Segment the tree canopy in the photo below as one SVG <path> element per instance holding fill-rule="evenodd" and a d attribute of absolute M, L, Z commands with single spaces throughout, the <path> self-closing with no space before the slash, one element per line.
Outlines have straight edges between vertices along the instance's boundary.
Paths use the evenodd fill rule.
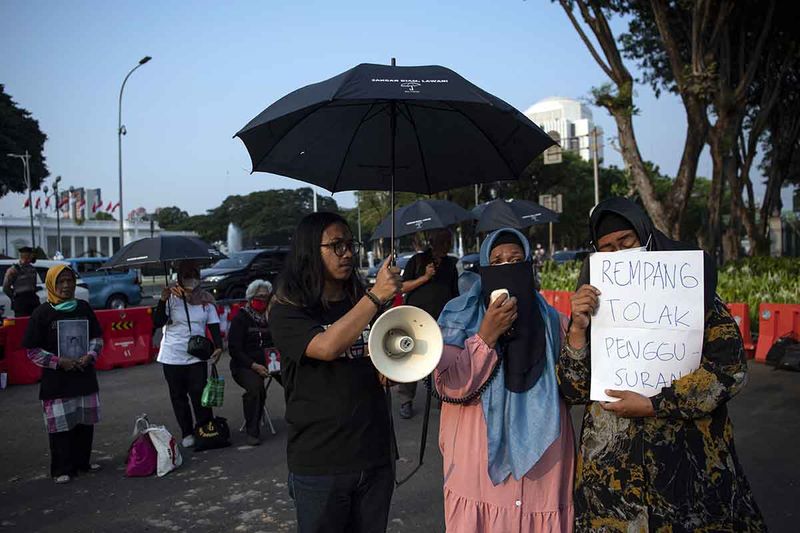
<path fill-rule="evenodd" d="M 22 192 L 27 189 L 23 173 L 23 163 L 17 158 L 6 157 L 7 153 L 24 154 L 26 149 L 30 155 L 30 175 L 33 189 L 38 189 L 41 183 L 49 174 L 43 153 L 44 146 L 47 136 L 41 131 L 38 121 L 33 118 L 30 112 L 18 105 L 5 90 L 4 85 L 0 83 L 0 198 L 9 192 Z"/>

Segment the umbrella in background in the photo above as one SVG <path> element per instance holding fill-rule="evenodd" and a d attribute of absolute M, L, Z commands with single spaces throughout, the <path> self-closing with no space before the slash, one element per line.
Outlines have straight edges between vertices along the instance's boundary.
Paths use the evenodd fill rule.
<path fill-rule="evenodd" d="M 141 239 L 128 244 L 116 253 L 103 265 L 103 269 L 125 268 L 156 264 L 167 264 L 172 262 L 188 260 L 195 260 L 199 262 L 213 262 L 225 257 L 222 253 L 198 237 L 179 236 L 161 236 Z"/>
<path fill-rule="evenodd" d="M 525 200 L 508 200 L 498 199 L 480 205 L 473 208 L 472 212 L 478 220 L 476 230 L 480 232 L 487 232 L 506 227 L 521 229 L 534 225 L 558 222 L 558 214 L 534 202 Z"/>
<path fill-rule="evenodd" d="M 533 159 L 555 143 L 544 131 L 512 106 L 476 86 L 451 70 L 440 66 L 396 66 L 361 64 L 330 79 L 298 89 L 277 101 L 253 119 L 235 135 L 243 141 L 252 160 L 253 170 L 283 175 L 317 185 L 333 192 L 345 190 L 390 190 L 393 211 L 395 190 L 429 194 L 457 187 L 492 181 L 518 179 Z M 390 234 L 394 245 L 394 224 L 390 224 Z"/>
<path fill-rule="evenodd" d="M 421 199 L 395 210 L 394 217 L 396 227 L 395 238 L 423 231 L 448 227 L 474 218 L 470 212 L 455 203 L 445 200 L 433 200 Z M 392 217 L 390 214 L 377 226 L 372 235 L 372 240 L 391 237 L 391 229 Z"/>

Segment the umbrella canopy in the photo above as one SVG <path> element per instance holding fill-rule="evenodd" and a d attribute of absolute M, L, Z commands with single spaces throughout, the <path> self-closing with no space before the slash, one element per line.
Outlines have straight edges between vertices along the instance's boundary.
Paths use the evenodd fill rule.
<path fill-rule="evenodd" d="M 177 261 L 192 260 L 210 262 L 226 257 L 210 245 L 199 238 L 184 236 L 157 236 L 159 237 L 145 238 L 129 243 L 116 253 L 103 265 L 104 269 L 141 266 L 151 264 L 164 264 Z"/>
<path fill-rule="evenodd" d="M 498 199 L 480 205 L 473 208 L 472 212 L 478 220 L 476 230 L 480 232 L 488 232 L 507 227 L 520 229 L 539 224 L 558 222 L 558 214 L 534 202 L 525 200 L 508 200 Z"/>
<path fill-rule="evenodd" d="M 236 134 L 244 143 L 251 157 L 253 170 L 280 174 L 320 186 L 332 192 L 347 190 L 396 190 L 429 194 L 462 186 L 492 181 L 517 179 L 534 158 L 554 143 L 547 134 L 512 106 L 476 86 L 451 70 L 440 66 L 416 66 L 402 67 L 372 64 L 361 64 L 330 79 L 298 89 L 269 106 Z"/>
<path fill-rule="evenodd" d="M 429 200 L 423 199 L 399 208 L 393 213 L 396 226 L 395 238 L 422 231 L 443 228 L 469 220 L 473 219 L 473 215 L 468 211 L 455 203 L 444 200 Z M 391 237 L 391 214 L 378 225 L 372 235 L 372 240 Z"/>

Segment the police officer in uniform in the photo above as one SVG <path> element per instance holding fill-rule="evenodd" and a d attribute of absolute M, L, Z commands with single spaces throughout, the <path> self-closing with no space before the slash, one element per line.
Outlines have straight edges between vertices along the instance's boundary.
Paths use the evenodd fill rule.
<path fill-rule="evenodd" d="M 3 292 L 9 297 L 15 316 L 30 316 L 35 308 L 39 306 L 40 302 L 36 292 L 37 286 L 37 273 L 33 265 L 35 259 L 32 247 L 20 247 L 19 252 L 19 263 L 11 266 L 6 272 L 3 284 Z"/>

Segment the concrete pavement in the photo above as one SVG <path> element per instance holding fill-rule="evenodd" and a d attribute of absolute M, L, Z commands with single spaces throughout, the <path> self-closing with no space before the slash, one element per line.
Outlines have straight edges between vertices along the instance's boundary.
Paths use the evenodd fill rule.
<path fill-rule="evenodd" d="M 246 533 L 294 531 L 294 510 L 286 488 L 285 435 L 282 389 L 273 383 L 268 402 L 278 434 L 268 436 L 259 448 L 244 446 L 244 436 L 237 431 L 242 421 L 240 391 L 228 372 L 226 359 L 220 367 L 226 378 L 226 399 L 218 414 L 227 417 L 233 433 L 231 448 L 197 453 L 184 451 L 185 466 L 163 478 L 124 478 L 124 463 L 135 417 L 146 412 L 153 423 L 166 425 L 173 433 L 177 431 L 160 365 L 154 364 L 100 373 L 103 420 L 96 428 L 94 460 L 105 465 L 102 472 L 81 477 L 66 485 L 56 486 L 48 476 L 48 447 L 37 396 L 38 385 L 12 387 L 0 393 L 0 422 L 3 436 L 0 451 L 0 531 L 40 532 L 141 532 L 190 531 L 194 533 L 229 531 Z M 800 459 L 796 446 L 800 429 L 800 374 L 775 371 L 755 363 L 751 368 L 750 384 L 729 404 L 736 432 L 736 448 L 771 531 L 797 531 Z M 425 466 L 409 482 L 394 493 L 389 532 L 443 532 L 441 458 L 437 447 L 438 411 L 433 410 Z M 395 419 L 402 458 L 398 468 L 402 474 L 413 466 L 418 449 L 421 415 L 410 421 Z M 573 422 L 579 424 L 582 407 L 573 409 Z M 416 408 L 421 408 L 424 387 L 420 387 Z"/>

